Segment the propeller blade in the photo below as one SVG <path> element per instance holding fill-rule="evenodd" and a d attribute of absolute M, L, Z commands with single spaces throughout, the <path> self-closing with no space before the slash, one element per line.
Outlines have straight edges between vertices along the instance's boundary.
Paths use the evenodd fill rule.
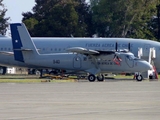
<path fill-rule="evenodd" d="M 122 61 L 120 57 L 120 53 L 116 52 L 115 53 L 113 60 L 115 60 Z"/>
<path fill-rule="evenodd" d="M 128 47 L 128 51 L 130 51 L 131 46 L 129 41 Z"/>
<path fill-rule="evenodd" d="M 115 47 L 116 53 L 118 50 L 118 43 L 116 42 Z"/>
<path fill-rule="evenodd" d="M 119 54 L 116 52 L 113 59 L 114 63 L 117 63 L 115 64 L 120 65 L 121 60 L 122 61 L 119 57 Z"/>

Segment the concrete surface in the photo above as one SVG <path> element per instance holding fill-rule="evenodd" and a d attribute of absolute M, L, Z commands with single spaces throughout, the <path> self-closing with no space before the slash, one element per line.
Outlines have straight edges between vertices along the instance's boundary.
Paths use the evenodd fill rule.
<path fill-rule="evenodd" d="M 141 82 L 131 81 L 116 81 L 112 80 L 115 82 L 110 81 L 108 82 L 96 82 L 92 83 L 88 82 L 82 82 L 60 83 L 35 83 L 31 84 L 23 83 L 25 84 L 11 83 L 0 83 L 0 120 L 160 120 L 160 81 L 145 81 Z"/>

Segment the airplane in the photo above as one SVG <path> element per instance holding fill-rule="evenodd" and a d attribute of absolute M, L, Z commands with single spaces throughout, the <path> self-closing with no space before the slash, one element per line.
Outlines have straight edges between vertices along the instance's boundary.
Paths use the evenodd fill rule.
<path fill-rule="evenodd" d="M 116 42 L 116 51 L 107 51 L 87 49 L 83 47 L 71 47 L 67 49 L 68 53 L 67 52 L 63 53 L 40 54 L 39 53 L 26 28 L 24 24 L 16 23 L 12 23 L 14 24 L 10 24 L 11 30 L 12 40 L 14 55 L 15 60 L 31 65 L 38 66 L 46 68 L 52 68 L 69 70 L 73 70 L 84 71 L 88 73 L 89 73 L 88 79 L 90 82 L 94 82 L 97 78 L 98 81 L 104 81 L 104 77 L 102 73 L 109 72 L 132 72 L 130 73 L 137 72 L 142 72 L 153 69 L 151 64 L 144 60 L 138 58 L 134 56 L 134 54 L 125 50 L 119 51 L 117 51 L 118 44 Z M 137 80 L 140 81 L 144 78 L 139 73 L 136 77 Z M 112 64 L 115 64 L 111 66 L 113 67 L 107 67 L 108 61 Z M 113 63 L 112 61 L 113 58 Z"/>
<path fill-rule="evenodd" d="M 73 47 L 82 47 L 87 49 L 98 50 L 104 51 L 111 50 L 115 49 L 115 43 L 118 42 L 118 48 L 120 49 L 124 49 L 128 48 L 128 43 L 130 43 L 130 52 L 132 52 L 136 57 L 138 56 L 139 48 L 140 48 L 144 49 L 142 50 L 144 54 L 148 54 L 150 48 L 155 48 L 156 54 L 156 58 L 154 58 L 154 64 L 156 68 L 157 72 L 160 72 L 160 43 L 156 41 L 140 39 L 124 38 L 72 38 L 62 38 L 47 37 L 49 38 L 43 37 L 32 37 L 32 39 L 34 42 L 40 54 L 53 53 L 61 53 L 68 52 L 67 49 Z M 6 65 L 7 66 L 20 67 L 31 68 L 42 69 L 38 66 L 28 65 L 28 64 L 14 60 L 14 55 L 13 51 L 11 38 L 7 37 L 0 37 L 0 67 L 1 65 L 4 69 Z M 108 67 L 112 67 L 113 66 L 109 64 Z"/>

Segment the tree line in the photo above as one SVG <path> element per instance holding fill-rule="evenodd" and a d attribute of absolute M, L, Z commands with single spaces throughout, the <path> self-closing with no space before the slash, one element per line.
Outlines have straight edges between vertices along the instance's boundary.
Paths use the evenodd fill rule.
<path fill-rule="evenodd" d="M 91 37 L 96 34 L 98 37 L 121 37 L 138 38 L 155 40 L 157 39 L 158 27 L 156 16 L 157 16 L 157 10 L 156 6 L 157 4 L 157 0 L 99 0 L 92 0 L 88 1 L 84 0 L 35 0 L 35 5 L 31 11 L 24 13 L 22 13 L 23 17 L 22 22 L 25 23 L 32 37 L 72 37 L 70 36 L 79 37 Z"/>
<path fill-rule="evenodd" d="M 3 2 L 2 4 L 3 0 L 0 0 L 0 34 L 2 35 L 6 35 L 6 32 L 9 25 L 8 21 L 10 18 L 9 17 L 5 17 L 5 13 L 6 15 L 7 10 L 4 6 Z"/>

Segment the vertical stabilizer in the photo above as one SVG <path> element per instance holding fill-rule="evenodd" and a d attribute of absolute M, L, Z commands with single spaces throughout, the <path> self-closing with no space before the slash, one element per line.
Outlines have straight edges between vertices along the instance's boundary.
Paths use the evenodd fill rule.
<path fill-rule="evenodd" d="M 30 35 L 28 31 L 23 23 L 12 23 L 14 24 L 10 24 L 11 29 L 12 41 L 14 54 L 15 60 L 23 62 L 28 59 L 35 57 L 38 53 L 36 49 L 35 45 L 31 39 Z"/>
<path fill-rule="evenodd" d="M 24 62 L 24 59 L 21 51 L 17 50 L 20 49 L 21 49 L 22 45 L 21 40 L 20 42 L 20 38 L 17 27 L 22 25 L 18 23 L 16 24 L 11 24 L 10 26 L 11 30 L 12 42 L 13 47 L 14 55 L 15 60 L 19 61 Z"/>

